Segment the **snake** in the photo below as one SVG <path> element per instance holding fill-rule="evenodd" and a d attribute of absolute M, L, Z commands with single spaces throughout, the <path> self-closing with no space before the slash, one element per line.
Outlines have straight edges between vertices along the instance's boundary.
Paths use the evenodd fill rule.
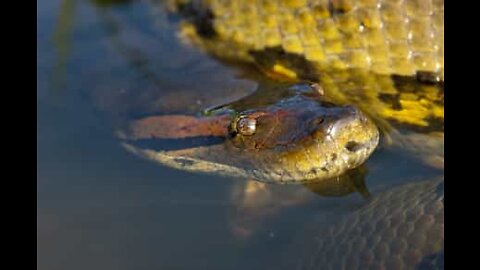
<path fill-rule="evenodd" d="M 264 83 L 253 95 L 215 107 L 193 116 L 161 116 L 135 122 L 119 137 L 130 140 L 145 139 L 208 137 L 216 142 L 179 150 L 156 150 L 140 148 L 128 142 L 122 143 L 127 150 L 167 166 L 183 170 L 259 180 L 264 182 L 285 184 L 314 182 L 338 177 L 362 165 L 380 144 L 392 144 L 412 151 L 422 162 L 443 168 L 444 78 L 444 0 L 438 0 L 223 0 L 169 0 L 162 3 L 178 21 L 178 35 L 183 42 L 205 52 L 227 65 L 249 65 L 275 84 Z M 299 265 L 299 269 L 392 269 L 443 268 L 443 178 L 435 178 L 403 186 L 378 195 L 365 206 L 315 238 Z"/>
<path fill-rule="evenodd" d="M 292 259 L 291 269 L 444 269 L 444 180 L 442 176 L 425 181 L 407 184 L 379 193 L 369 203 L 330 226 L 320 229 L 318 221 L 311 222 L 294 247 L 298 251 Z"/>
<path fill-rule="evenodd" d="M 253 179 L 266 182 L 283 183 L 300 183 L 337 177 L 365 162 L 377 146 L 379 136 L 374 125 L 383 133 L 382 138 L 403 148 L 413 150 L 418 157 L 427 163 L 443 167 L 444 70 L 443 57 L 443 1 L 417 0 L 308 1 L 304 0 L 264 1 L 207 1 L 195 0 L 189 1 L 171 0 L 164 3 L 179 19 L 179 36 L 188 43 L 225 62 L 251 64 L 267 77 L 278 83 L 274 86 L 262 86 L 251 96 L 220 106 L 208 115 L 211 121 L 192 118 L 190 122 L 201 121 L 203 126 L 215 122 L 225 143 L 177 151 L 157 151 L 141 149 L 125 144 L 130 151 L 168 166 L 184 170 Z M 165 128 L 195 129 L 180 123 L 168 127 L 160 119 L 156 125 L 158 130 Z M 165 137 L 161 134 L 150 133 L 143 137 Z M 203 136 L 192 131 L 187 137 Z M 144 134 L 153 129 L 146 128 Z"/>
<path fill-rule="evenodd" d="M 261 105 L 257 96 L 253 95 L 221 107 L 219 115 L 200 118 L 189 118 L 175 117 L 172 124 L 172 116 L 151 117 L 137 122 L 131 126 L 130 138 L 146 137 L 150 135 L 153 140 L 171 135 L 165 133 L 175 133 L 176 137 L 183 136 L 190 138 L 203 135 L 216 135 L 222 143 L 211 145 L 207 144 L 185 149 L 166 151 L 157 151 L 149 149 L 140 149 L 128 144 L 124 146 L 133 152 L 172 167 L 189 171 L 244 178 L 250 178 L 269 183 L 301 183 L 324 180 L 342 175 L 347 171 L 358 167 L 372 154 L 379 141 L 379 133 L 374 123 L 359 110 L 352 106 L 340 106 L 320 100 L 321 95 L 316 89 L 316 85 L 307 84 L 280 85 L 278 89 L 270 89 L 281 96 L 280 101 L 262 99 Z M 211 128 L 205 132 L 200 129 L 203 125 Z M 254 100 L 255 106 L 248 100 Z M 184 136 L 181 131 L 187 131 Z"/>

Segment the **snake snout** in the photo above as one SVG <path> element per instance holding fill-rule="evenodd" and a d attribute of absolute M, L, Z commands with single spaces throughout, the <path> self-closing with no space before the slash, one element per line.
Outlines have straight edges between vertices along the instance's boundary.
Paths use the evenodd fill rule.
<path fill-rule="evenodd" d="M 346 106 L 338 116 L 337 120 L 331 123 L 327 132 L 329 136 L 339 148 L 343 148 L 343 155 L 348 159 L 351 166 L 354 167 L 362 163 L 371 155 L 378 144 L 379 138 L 379 133 L 375 124 L 362 112 L 358 108 L 351 106 Z"/>

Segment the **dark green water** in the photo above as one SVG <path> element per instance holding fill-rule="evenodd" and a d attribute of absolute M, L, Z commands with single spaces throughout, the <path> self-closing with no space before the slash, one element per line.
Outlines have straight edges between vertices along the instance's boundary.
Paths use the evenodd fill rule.
<path fill-rule="evenodd" d="M 175 35 L 174 26 L 166 24 L 167 17 L 143 3 L 123 1 L 110 5 L 105 1 L 46 0 L 37 2 L 37 263 L 38 269 L 276 269 L 294 249 L 292 244 L 302 232 L 302 228 L 312 220 L 324 220 L 325 226 L 332 220 L 347 214 L 365 203 L 360 195 L 354 194 L 339 198 L 320 197 L 301 186 L 263 186 L 255 182 L 193 174 L 165 168 L 127 153 L 113 136 L 113 129 L 126 119 L 163 112 L 193 111 L 224 102 L 251 92 L 255 86 L 255 82 L 239 78 L 236 71 L 227 68 L 192 49 L 181 46 Z M 379 149 L 367 164 L 369 172 L 366 181 L 368 188 L 374 193 L 408 181 L 430 177 L 434 172 L 399 154 Z M 171 96 L 192 100 L 190 108 L 185 108 L 185 102 L 172 102 Z M 229 97 L 221 94 L 228 89 Z"/>

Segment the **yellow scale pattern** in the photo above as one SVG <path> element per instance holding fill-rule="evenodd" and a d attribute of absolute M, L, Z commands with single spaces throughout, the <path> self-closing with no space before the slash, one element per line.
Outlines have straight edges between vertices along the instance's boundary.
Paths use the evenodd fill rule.
<path fill-rule="evenodd" d="M 319 66 L 342 69 L 349 68 L 367 69 L 379 74 L 415 75 L 418 70 L 437 73 L 442 80 L 444 75 L 444 7 L 443 0 L 288 0 L 206 0 L 206 4 L 214 14 L 214 29 L 222 39 L 241 44 L 237 57 L 248 58 L 246 50 L 261 50 L 266 48 L 279 46 L 287 52 L 303 55 L 306 59 Z"/>
<path fill-rule="evenodd" d="M 429 125 L 428 119 L 435 118 L 443 119 L 443 95 L 439 96 L 438 89 L 431 86 L 420 87 L 416 93 L 399 93 L 390 77 L 391 74 L 414 76 L 420 71 L 434 73 L 440 81 L 444 81 L 444 0 L 205 0 L 200 2 L 212 12 L 214 16 L 212 23 L 217 36 L 212 39 L 203 38 L 196 33 L 195 26 L 188 22 L 183 22 L 181 26 L 181 36 L 219 58 L 253 62 L 258 64 L 248 51 L 261 51 L 268 48 L 280 47 L 286 52 L 303 56 L 321 75 L 319 80 L 325 89 L 326 96 L 337 102 L 354 103 L 386 127 L 390 126 L 385 120 L 392 119 L 401 122 L 425 127 Z M 293 79 L 302 78 L 302 70 L 294 70 L 280 60 L 263 69 Z M 378 99 L 380 94 L 397 94 L 402 110 L 395 109 L 389 104 Z"/>

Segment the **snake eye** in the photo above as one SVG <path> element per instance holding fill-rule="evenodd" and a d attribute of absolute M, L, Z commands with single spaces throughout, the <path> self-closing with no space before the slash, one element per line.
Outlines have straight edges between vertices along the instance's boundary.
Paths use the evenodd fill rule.
<path fill-rule="evenodd" d="M 237 121 L 236 130 L 237 132 L 242 135 L 249 136 L 254 134 L 256 130 L 256 121 L 254 118 L 242 117 Z"/>

